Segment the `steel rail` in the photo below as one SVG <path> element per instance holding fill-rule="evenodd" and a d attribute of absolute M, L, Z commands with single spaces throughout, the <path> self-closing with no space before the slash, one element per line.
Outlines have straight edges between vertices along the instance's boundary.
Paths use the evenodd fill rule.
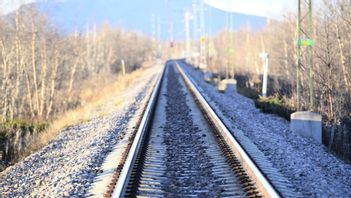
<path fill-rule="evenodd" d="M 250 177 L 256 185 L 259 192 L 265 197 L 269 197 L 276 198 L 281 197 L 278 191 L 274 187 L 271 183 L 264 175 L 256 165 L 254 162 L 242 147 L 239 143 L 233 136 L 211 107 L 191 80 L 187 76 L 183 70 L 176 61 L 174 61 L 178 70 L 185 82 L 189 89 L 197 100 L 199 104 L 205 112 L 212 123 L 216 129 L 224 139 L 232 151 L 236 156 L 238 160 L 242 163 L 242 165 L 246 172 Z"/>
<path fill-rule="evenodd" d="M 124 197 L 124 193 L 125 193 L 128 186 L 129 179 L 139 151 L 143 140 L 150 126 L 153 117 L 153 113 L 155 109 L 163 78 L 165 71 L 165 65 L 163 69 L 159 76 L 155 87 L 146 108 L 137 132 L 130 150 L 128 154 L 127 158 L 117 182 L 112 195 L 113 198 Z"/>

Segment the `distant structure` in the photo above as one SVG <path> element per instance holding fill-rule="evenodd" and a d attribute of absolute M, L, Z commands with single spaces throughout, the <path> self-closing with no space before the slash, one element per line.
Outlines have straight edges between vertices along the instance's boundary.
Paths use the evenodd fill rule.
<path fill-rule="evenodd" d="M 193 24 L 193 32 L 192 39 L 194 43 L 192 46 L 192 57 L 194 64 L 198 66 L 199 62 L 199 56 L 198 58 L 199 50 L 199 42 L 195 42 L 198 40 L 198 9 L 197 0 L 193 0 L 192 8 Z"/>
<path fill-rule="evenodd" d="M 186 56 L 187 58 L 191 57 L 192 51 L 191 46 L 190 29 L 190 21 L 192 17 L 191 13 L 189 11 L 185 11 L 184 17 L 185 23 L 185 30 L 186 42 L 186 46 L 185 50 L 186 52 Z"/>
<path fill-rule="evenodd" d="M 205 30 L 205 22 L 204 5 L 204 0 L 200 0 L 200 34 L 201 38 L 200 39 L 200 65 L 199 63 L 200 68 L 206 70 L 207 68 L 207 63 L 206 50 L 207 38 Z"/>

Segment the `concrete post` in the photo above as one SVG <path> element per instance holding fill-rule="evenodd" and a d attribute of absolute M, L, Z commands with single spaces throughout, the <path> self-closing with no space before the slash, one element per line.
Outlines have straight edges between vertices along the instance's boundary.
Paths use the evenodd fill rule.
<path fill-rule="evenodd" d="M 269 58 L 268 53 L 261 53 L 260 56 L 264 61 L 264 63 L 263 68 L 264 66 L 263 80 L 262 95 L 263 97 L 267 97 L 267 86 L 268 76 L 268 72 Z"/>
<path fill-rule="evenodd" d="M 237 83 L 235 79 L 226 79 L 224 80 L 223 80 L 218 83 L 218 87 L 217 87 L 219 92 L 225 93 L 227 91 L 232 92 L 236 92 L 237 87 Z"/>
<path fill-rule="evenodd" d="M 296 112 L 292 114 L 291 115 L 290 129 L 297 134 L 302 135 L 300 136 L 311 138 L 315 141 L 320 144 L 322 144 L 322 117 L 320 114 L 307 111 L 303 111 L 301 112 Z"/>
<path fill-rule="evenodd" d="M 121 63 L 122 76 L 124 76 L 126 74 L 125 63 L 125 62 L 122 58 Z"/>

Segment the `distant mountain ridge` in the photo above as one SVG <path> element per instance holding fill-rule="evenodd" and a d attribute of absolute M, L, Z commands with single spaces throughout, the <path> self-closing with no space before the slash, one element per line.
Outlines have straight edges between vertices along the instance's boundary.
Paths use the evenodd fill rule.
<path fill-rule="evenodd" d="M 177 40 L 185 38 L 184 31 L 184 12 L 187 8 L 190 12 L 192 8 L 192 0 L 182 1 L 172 1 L 168 0 L 169 4 L 165 4 L 167 0 L 154 0 L 150 1 L 140 0 L 132 0 L 127 2 L 122 0 L 67 0 L 58 2 L 52 1 L 35 3 L 37 7 L 48 14 L 54 23 L 60 27 L 66 32 L 71 32 L 77 29 L 83 31 L 89 26 L 92 27 L 93 24 L 99 24 L 106 22 L 113 26 L 121 27 L 125 29 L 137 31 L 150 35 L 152 34 L 152 15 L 156 18 L 160 18 L 161 38 L 166 40 L 169 36 L 169 31 L 170 23 L 167 21 L 173 21 L 174 38 Z M 266 22 L 266 18 L 262 17 L 242 14 L 237 13 L 233 13 L 234 22 L 233 27 L 236 31 L 244 26 L 250 26 L 252 30 L 258 30 L 265 26 Z M 207 15 L 206 27 L 214 34 L 225 28 L 226 20 L 226 13 L 220 10 L 213 8 L 206 8 L 206 17 Z M 212 15 L 210 20 L 208 15 Z"/>

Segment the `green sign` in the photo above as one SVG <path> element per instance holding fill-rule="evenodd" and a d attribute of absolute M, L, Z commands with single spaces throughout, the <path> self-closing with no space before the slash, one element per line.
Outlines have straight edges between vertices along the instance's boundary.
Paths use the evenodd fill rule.
<path fill-rule="evenodd" d="M 315 40 L 311 39 L 298 39 L 298 43 L 297 41 L 298 46 L 314 46 L 315 44 Z"/>
<path fill-rule="evenodd" d="M 227 52 L 232 54 L 233 52 L 234 54 L 234 49 L 233 48 L 229 48 L 228 47 Z"/>
<path fill-rule="evenodd" d="M 212 44 L 208 44 L 207 46 L 210 51 L 214 51 L 215 49 L 213 45 Z"/>

